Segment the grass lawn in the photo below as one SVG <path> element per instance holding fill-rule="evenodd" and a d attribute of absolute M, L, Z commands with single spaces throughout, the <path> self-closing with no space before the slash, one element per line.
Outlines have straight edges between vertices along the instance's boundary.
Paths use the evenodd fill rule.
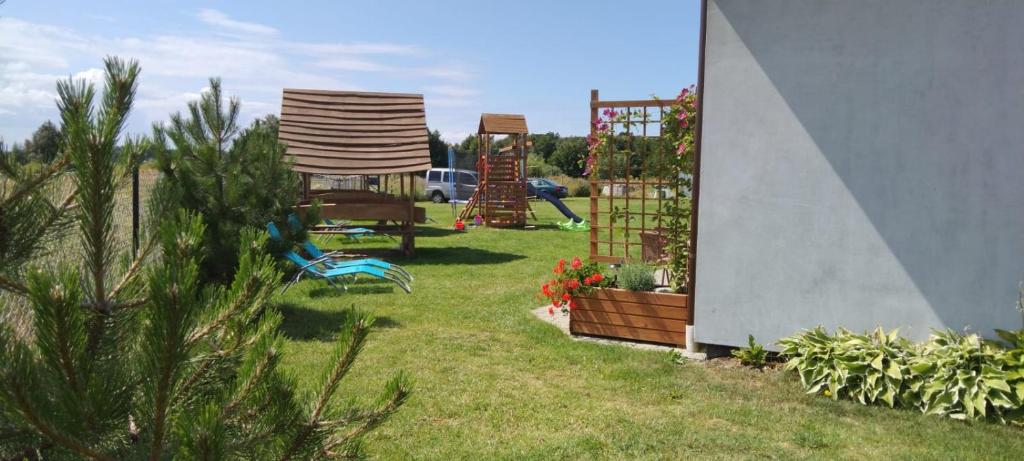
<path fill-rule="evenodd" d="M 369 455 L 382 459 L 611 459 L 755 458 L 1018 459 L 1024 451 L 1024 431 L 990 424 L 966 424 L 946 419 L 804 395 L 795 376 L 783 373 L 719 368 L 697 363 L 677 364 L 669 354 L 574 341 L 528 312 L 540 304 L 534 294 L 557 258 L 586 254 L 587 234 L 555 230 L 553 222 L 564 219 L 549 203 L 534 202 L 539 219 L 537 230 L 474 230 L 460 234 L 449 232 L 453 219 L 448 205 L 423 204 L 438 224 L 422 227 L 417 239 L 418 258 L 401 261 L 416 277 L 412 296 L 380 284 L 359 284 L 343 295 L 315 281 L 305 281 L 279 297 L 288 341 L 285 364 L 308 387 L 317 379 L 345 309 L 353 305 L 376 314 L 379 325 L 338 394 L 366 401 L 376 398 L 378 388 L 396 369 L 410 372 L 416 383 L 411 401 L 367 439 Z M 568 199 L 567 205 L 581 215 L 587 208 L 586 199 Z"/>

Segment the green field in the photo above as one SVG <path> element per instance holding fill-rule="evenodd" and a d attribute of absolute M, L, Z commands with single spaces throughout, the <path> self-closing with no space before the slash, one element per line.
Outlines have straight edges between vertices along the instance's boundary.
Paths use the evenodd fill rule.
<path fill-rule="evenodd" d="M 679 364 L 667 353 L 573 341 L 529 313 L 541 303 L 534 295 L 558 257 L 585 256 L 588 234 L 558 231 L 553 224 L 565 219 L 547 202 L 533 203 L 540 219 L 535 230 L 476 230 L 453 234 L 450 206 L 423 204 L 439 223 L 421 227 L 417 237 L 418 257 L 410 260 L 393 259 L 409 268 L 416 278 L 412 296 L 383 284 L 357 284 L 343 294 L 314 281 L 304 281 L 279 297 L 288 342 L 285 365 L 309 387 L 324 367 L 334 333 L 350 305 L 375 313 L 378 326 L 340 392 L 342 398 L 372 399 L 390 374 L 399 369 L 409 372 L 417 383 L 411 401 L 367 439 L 369 455 L 382 459 L 739 459 L 748 458 L 817 459 L 1018 459 L 1024 451 L 1024 432 L 987 423 L 967 424 L 941 418 L 804 395 L 795 376 L 777 371 L 762 372 L 689 362 Z M 587 199 L 567 199 L 568 206 L 583 216 L 587 208 Z M 329 242 L 325 246 L 348 249 L 357 247 Z"/>

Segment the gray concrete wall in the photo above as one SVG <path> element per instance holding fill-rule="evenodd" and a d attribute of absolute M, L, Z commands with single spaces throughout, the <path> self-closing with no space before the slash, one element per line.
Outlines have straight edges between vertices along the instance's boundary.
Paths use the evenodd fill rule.
<path fill-rule="evenodd" d="M 925 338 L 932 328 L 968 329 L 990 335 L 992 328 L 1020 328 L 1022 315 L 1014 309 L 1019 283 L 1024 277 L 1024 1 L 957 0 L 709 0 L 695 316 L 696 340 L 707 344 L 743 345 L 749 332 L 765 343 L 817 325 L 860 330 L 897 327 L 914 339 Z"/>

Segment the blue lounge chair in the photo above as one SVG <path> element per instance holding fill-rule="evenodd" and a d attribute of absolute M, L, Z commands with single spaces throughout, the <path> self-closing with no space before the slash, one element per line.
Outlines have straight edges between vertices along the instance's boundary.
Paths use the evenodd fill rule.
<path fill-rule="evenodd" d="M 347 227 L 351 223 L 347 221 L 340 221 L 336 222 L 328 218 L 323 218 L 323 225 L 314 226 L 322 231 L 319 237 L 321 241 L 332 235 L 342 235 L 352 240 L 359 241 L 359 238 L 369 235 L 382 235 L 389 238 L 394 241 L 398 241 L 392 236 L 387 234 L 379 234 L 373 229 L 362 227 Z M 289 216 L 290 223 L 294 217 L 296 221 L 299 219 L 294 214 Z"/>
<path fill-rule="evenodd" d="M 324 280 L 333 287 L 347 290 L 346 279 L 354 280 L 359 275 L 365 275 L 375 278 L 389 281 L 395 283 L 407 293 L 411 293 L 411 287 L 403 280 L 386 271 L 376 267 L 364 265 L 355 265 L 346 267 L 330 268 L 326 267 L 323 261 L 308 261 L 293 251 L 289 250 L 284 253 L 284 257 L 297 265 L 299 269 L 297 273 L 282 290 L 283 292 L 292 285 L 296 283 L 304 276 L 308 276 Z"/>
<path fill-rule="evenodd" d="M 410 284 L 414 279 L 410 273 L 400 266 L 377 259 L 370 258 L 356 259 L 337 259 L 345 256 L 341 251 L 323 252 L 308 239 L 302 245 L 302 249 L 315 261 L 323 262 L 327 268 L 338 268 L 363 265 L 375 267 L 383 271 L 388 272 Z M 270 222 L 266 226 L 271 238 L 277 241 L 282 241 L 281 234 L 274 223 Z M 289 215 L 288 221 L 293 230 L 301 230 L 301 222 L 293 215 Z"/>

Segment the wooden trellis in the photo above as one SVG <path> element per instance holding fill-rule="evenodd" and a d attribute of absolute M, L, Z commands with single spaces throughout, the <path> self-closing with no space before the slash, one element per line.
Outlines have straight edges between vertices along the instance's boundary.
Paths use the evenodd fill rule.
<path fill-rule="evenodd" d="M 597 90 L 592 90 L 590 104 L 591 136 L 599 136 L 598 123 L 607 123 L 611 134 L 604 146 L 594 153 L 590 175 L 590 258 L 599 262 L 617 264 L 630 261 L 654 263 L 664 262 L 669 257 L 665 253 L 669 240 L 682 237 L 668 234 L 665 229 L 669 218 L 664 215 L 668 203 L 679 206 L 681 191 L 676 190 L 677 181 L 672 178 L 671 162 L 676 161 L 672 145 L 661 137 L 662 119 L 672 102 L 657 99 L 641 100 L 601 101 Z M 605 113 L 613 110 L 617 114 L 609 117 Z"/>

